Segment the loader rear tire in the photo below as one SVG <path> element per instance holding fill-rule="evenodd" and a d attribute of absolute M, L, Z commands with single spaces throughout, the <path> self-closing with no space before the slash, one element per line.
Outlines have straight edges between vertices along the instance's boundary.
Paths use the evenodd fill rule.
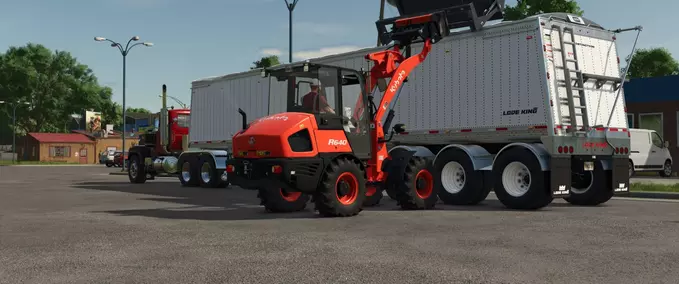
<path fill-rule="evenodd" d="M 357 215 L 362 209 L 366 196 L 366 187 L 365 174 L 361 169 L 359 162 L 345 158 L 338 158 L 330 163 L 326 169 L 321 181 L 314 196 L 315 207 L 323 217 L 345 217 Z"/>
<path fill-rule="evenodd" d="M 260 205 L 264 206 L 266 211 L 272 213 L 285 213 L 301 211 L 305 209 L 309 199 L 309 195 L 299 192 L 293 192 L 278 188 L 259 188 L 257 197 L 260 199 Z"/>
<path fill-rule="evenodd" d="M 431 162 L 427 159 L 421 157 L 413 156 L 404 170 L 403 183 L 399 188 L 391 190 L 391 193 L 396 199 L 401 208 L 407 210 L 414 210 L 433 209 L 438 199 L 438 192 L 434 185 L 435 179 L 431 169 Z"/>

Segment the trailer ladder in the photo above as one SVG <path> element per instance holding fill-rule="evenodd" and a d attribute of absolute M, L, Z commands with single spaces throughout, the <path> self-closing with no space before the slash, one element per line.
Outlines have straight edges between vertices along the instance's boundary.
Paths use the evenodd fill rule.
<path fill-rule="evenodd" d="M 567 129 L 567 132 L 579 132 L 586 131 L 589 126 L 589 121 L 587 113 L 584 84 L 584 76 L 579 67 L 574 31 L 572 27 L 563 27 L 559 25 L 552 25 L 552 32 L 556 29 L 559 33 L 559 48 L 554 48 L 554 37 L 550 35 L 550 42 L 552 45 L 552 52 L 557 51 L 561 53 L 562 62 L 563 66 L 555 66 L 555 69 L 563 69 L 564 76 L 564 80 L 557 80 L 557 87 L 566 87 L 567 98 L 558 97 L 559 105 L 567 105 L 569 109 L 569 114 L 561 116 L 563 122 L 570 124 L 571 127 Z M 566 45 L 572 45 L 573 59 L 568 59 L 567 54 Z M 582 125 L 578 125 L 577 117 L 582 116 Z M 568 67 L 569 62 L 576 66 L 573 70 Z M 570 39 L 564 40 L 564 34 L 570 35 Z M 579 105 L 574 104 L 577 98 Z M 575 74 L 574 78 L 571 74 Z M 573 93 L 577 90 L 577 94 Z M 577 112 L 578 108 L 581 111 Z"/>

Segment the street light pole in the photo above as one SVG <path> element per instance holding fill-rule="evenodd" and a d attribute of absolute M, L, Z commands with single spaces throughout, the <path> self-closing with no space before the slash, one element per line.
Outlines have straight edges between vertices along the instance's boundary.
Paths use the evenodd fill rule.
<path fill-rule="evenodd" d="M 13 130 L 12 145 L 12 163 L 16 162 L 15 161 L 16 151 L 16 108 L 21 104 L 30 105 L 30 103 L 28 102 L 17 102 L 11 104 L 13 108 L 13 122 L 12 126 Z M 4 101 L 0 101 L 0 104 L 4 104 L 6 102 Z"/>
<path fill-rule="evenodd" d="M 142 45 L 148 47 L 154 46 L 152 42 L 144 42 L 136 43 L 130 46 L 131 41 L 137 41 L 141 38 L 139 36 L 135 36 L 129 39 L 124 49 L 120 43 L 119 43 L 103 37 L 95 37 L 94 40 L 97 41 L 107 41 L 111 43 L 111 47 L 117 47 L 119 50 L 123 58 L 123 101 L 122 105 L 123 111 L 122 118 L 123 116 L 122 142 L 122 157 L 125 157 L 125 132 L 126 104 L 126 57 L 129 53 L 132 48 L 138 45 Z M 125 171 L 126 167 L 126 163 L 123 159 L 122 166 L 122 171 Z"/>
<path fill-rule="evenodd" d="M 289 4 L 288 0 L 285 0 L 286 6 L 289 11 L 289 59 L 289 63 L 292 63 L 292 53 L 293 55 L 292 46 L 292 21 L 293 11 L 295 8 L 298 2 L 298 0 L 291 0 L 294 2 L 290 3 Z"/>

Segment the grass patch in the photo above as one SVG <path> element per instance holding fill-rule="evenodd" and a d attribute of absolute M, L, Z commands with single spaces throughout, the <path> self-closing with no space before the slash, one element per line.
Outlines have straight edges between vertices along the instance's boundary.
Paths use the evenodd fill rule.
<path fill-rule="evenodd" d="M 643 183 L 633 183 L 629 186 L 631 191 L 646 192 L 674 192 L 679 193 L 679 183 L 671 184 L 665 184 Z"/>
<path fill-rule="evenodd" d="M 0 166 L 7 165 L 61 165 L 76 164 L 78 163 L 70 162 L 48 161 L 14 161 L 14 162 L 10 160 L 0 160 Z"/>

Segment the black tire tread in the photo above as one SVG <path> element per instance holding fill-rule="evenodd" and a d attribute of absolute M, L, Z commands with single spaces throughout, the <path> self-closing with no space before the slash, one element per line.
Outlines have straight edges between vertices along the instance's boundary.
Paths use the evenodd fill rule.
<path fill-rule="evenodd" d="M 474 171 L 472 162 L 467 153 L 459 149 L 449 149 L 437 158 L 437 164 L 440 163 L 440 166 L 436 164 L 436 171 L 439 178 L 435 180 L 435 186 L 439 187 L 438 192 L 439 198 L 444 204 L 451 205 L 461 205 L 463 206 L 476 205 L 485 200 L 490 192 L 490 186 L 484 186 L 484 179 L 482 171 Z M 461 191 L 455 194 L 452 194 L 446 191 L 442 184 L 441 177 L 441 172 L 446 164 L 452 161 L 454 161 L 460 164 L 463 168 L 465 172 L 465 186 Z M 448 158 L 440 162 L 441 158 Z"/>
<path fill-rule="evenodd" d="M 419 171 L 423 169 L 428 169 L 428 162 L 425 158 L 414 156 L 410 160 L 405 170 L 402 185 L 397 189 L 392 189 L 389 195 L 393 195 L 402 209 L 409 210 L 417 210 L 430 209 L 434 208 L 436 203 L 438 200 L 438 196 L 436 186 L 429 198 L 425 199 L 420 198 L 417 194 L 415 182 L 416 176 Z"/>
<path fill-rule="evenodd" d="M 365 177 L 365 171 L 362 170 L 362 166 L 359 161 L 341 157 L 332 161 L 326 169 L 321 182 L 314 195 L 315 208 L 323 217 L 347 217 L 356 215 L 360 213 L 366 196 Z M 359 191 L 356 201 L 350 206 L 343 206 L 337 199 L 335 186 L 338 176 L 345 172 L 350 172 L 358 179 Z"/>
<path fill-rule="evenodd" d="M 131 160 L 130 165 L 133 163 L 137 164 L 138 171 L 137 172 L 137 176 L 133 178 L 129 170 L 129 167 L 127 168 L 128 172 L 128 177 L 131 183 L 141 184 L 146 182 L 146 169 L 142 159 L 141 159 L 140 155 L 134 154 L 136 155 L 131 155 L 130 160 Z"/>

